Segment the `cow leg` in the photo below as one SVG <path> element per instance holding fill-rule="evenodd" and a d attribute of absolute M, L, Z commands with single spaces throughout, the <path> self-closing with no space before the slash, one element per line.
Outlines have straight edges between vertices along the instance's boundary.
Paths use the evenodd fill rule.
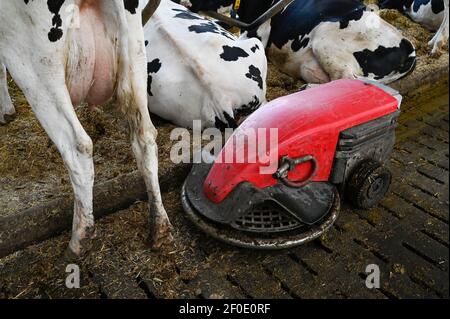
<path fill-rule="evenodd" d="M 432 39 L 428 44 L 432 49 L 432 50 L 431 54 L 435 56 L 436 55 L 440 54 L 443 49 L 447 44 L 448 46 L 449 30 L 449 0 L 445 0 L 444 3 L 445 6 L 444 19 L 439 29 L 436 33 L 434 37 Z"/>
<path fill-rule="evenodd" d="M 92 153 L 93 149 L 92 141 L 83 128 L 78 119 L 71 101 L 69 93 L 64 81 L 64 71 L 62 66 L 24 65 L 10 62 L 7 66 L 13 78 L 24 93 L 37 118 L 49 137 L 57 147 L 67 168 L 74 193 L 74 210 L 72 236 L 69 245 L 71 251 L 78 256 L 82 254 L 82 240 L 94 238 L 93 196 L 94 168 Z M 27 61 L 24 57 L 19 61 Z"/>
<path fill-rule="evenodd" d="M 62 87 L 58 89 L 54 88 L 54 92 L 48 92 L 48 95 L 44 94 L 44 89 L 40 93 L 42 96 L 40 101 L 32 107 L 38 119 L 50 138 L 56 145 L 68 170 L 74 193 L 74 211 L 72 231 L 72 236 L 69 245 L 70 250 L 79 257 L 83 252 L 82 242 L 86 239 L 91 239 L 95 237 L 93 209 L 93 192 L 94 176 L 93 151 L 93 144 L 91 139 L 84 130 L 77 117 L 70 100 L 66 87 Z M 47 91 L 52 86 L 50 85 L 46 87 Z"/>
<path fill-rule="evenodd" d="M 158 175 L 158 148 L 156 143 L 157 131 L 152 122 L 149 113 L 145 100 L 139 102 L 135 99 L 123 109 L 128 121 L 132 148 L 140 171 L 144 179 L 148 192 L 150 213 L 149 218 L 150 232 L 149 241 L 153 249 L 158 249 L 165 245 L 170 243 L 173 239 L 171 234 L 172 226 L 163 205 L 160 189 Z"/>
<path fill-rule="evenodd" d="M 308 83 L 319 84 L 326 83 L 330 81 L 330 79 L 328 75 L 323 69 L 313 54 L 312 50 L 304 55 L 303 60 L 300 64 L 300 75 L 302 79 Z"/>
<path fill-rule="evenodd" d="M 333 50 L 324 40 L 323 42 L 314 47 L 314 55 L 316 56 L 317 60 L 316 60 L 328 76 L 331 81 L 342 79 L 353 79 L 358 77 L 358 71 L 360 68 L 357 64 L 355 58 L 350 54 L 344 51 Z"/>
<path fill-rule="evenodd" d="M 147 85 L 147 62 L 144 37 L 140 15 L 126 14 L 127 23 L 121 24 L 120 32 L 121 36 L 120 43 L 121 43 L 119 55 L 120 65 L 118 72 L 120 76 L 118 80 L 117 93 L 121 110 L 128 122 L 132 148 L 140 171 L 145 182 L 148 194 L 150 215 L 149 216 L 150 232 L 149 241 L 153 248 L 157 249 L 172 242 L 172 226 L 163 205 L 159 184 L 158 173 L 158 151 L 156 142 L 157 132 L 151 120 L 148 108 Z M 128 24 L 128 28 L 123 27 Z"/>
<path fill-rule="evenodd" d="M 93 151 L 93 144 L 91 139 L 84 130 L 77 117 L 65 87 L 60 89 L 61 93 L 53 92 L 54 96 L 49 96 L 41 102 L 34 105 L 33 109 L 38 119 L 50 138 L 56 145 L 68 170 L 74 193 L 74 212 L 72 230 L 72 236 L 69 245 L 70 250 L 79 257 L 83 252 L 82 242 L 87 239 L 91 239 L 95 237 L 93 210 L 93 192 L 94 176 Z"/>
<path fill-rule="evenodd" d="M 336 27 L 325 24 L 318 27 L 315 32 L 311 37 L 312 41 L 311 42 L 312 54 L 314 58 L 324 72 L 332 81 L 337 79 L 348 78 L 352 79 L 357 77 L 360 68 L 354 56 L 349 51 L 344 42 L 339 42 L 334 40 L 330 40 L 330 38 L 335 39 Z"/>
<path fill-rule="evenodd" d="M 0 61 L 0 124 L 5 124 L 13 120 L 15 116 L 15 109 L 12 102 L 8 91 L 7 76 L 6 68 Z"/>

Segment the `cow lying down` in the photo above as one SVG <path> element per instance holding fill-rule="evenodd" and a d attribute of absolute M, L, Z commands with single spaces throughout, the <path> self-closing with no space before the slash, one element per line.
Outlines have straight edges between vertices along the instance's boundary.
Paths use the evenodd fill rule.
<path fill-rule="evenodd" d="M 366 6 L 359 0 L 296 0 L 278 14 L 255 30 L 251 30 L 243 34 L 244 37 L 256 37 L 262 40 L 267 49 L 268 58 L 284 72 L 296 78 L 301 78 L 310 83 L 322 83 L 342 78 L 348 78 L 367 77 L 385 83 L 389 83 L 403 77 L 413 69 L 416 59 L 415 50 L 412 44 L 394 27 L 379 17 L 377 13 L 370 10 L 366 10 Z M 241 0 L 237 11 L 240 19 L 247 23 L 251 23 L 279 0 Z M 190 0 L 182 2 L 197 10 L 215 10 L 234 4 L 234 0 Z"/>
<path fill-rule="evenodd" d="M 267 62 L 263 45 L 258 39 L 239 39 L 215 23 L 188 10 L 184 7 L 168 0 L 163 0 L 152 18 L 145 26 L 144 30 L 147 48 L 148 66 L 148 83 L 149 105 L 151 112 L 178 125 L 191 128 L 194 120 L 201 120 L 202 127 L 236 128 L 239 116 L 249 114 L 265 102 L 266 88 Z"/>
<path fill-rule="evenodd" d="M 119 107 L 129 124 L 132 147 L 147 186 L 150 199 L 150 211 L 151 237 L 155 248 L 171 240 L 171 225 L 162 203 L 158 180 L 158 166 L 156 138 L 156 130 L 152 124 L 147 107 L 146 80 L 146 59 L 141 14 L 137 2 L 125 0 L 75 0 L 57 1 L 15 0 L 0 2 L 0 122 L 5 122 L 5 115 L 14 115 L 14 108 L 9 97 L 6 79 L 6 68 L 25 95 L 39 121 L 59 150 L 69 173 L 74 192 L 74 213 L 72 237 L 69 246 L 72 252 L 78 255 L 82 252 L 82 241 L 94 237 L 93 194 L 94 173 L 92 141 L 79 122 L 73 107 L 85 102 L 92 105 L 102 104 L 114 95 L 118 98 Z M 69 13 L 74 12 L 74 8 L 79 8 L 79 27 Z"/>
<path fill-rule="evenodd" d="M 380 0 L 380 7 L 383 8 L 396 9 L 408 15 L 413 20 L 421 24 L 432 31 L 436 31 L 436 33 L 429 43 L 429 45 L 432 49 L 432 55 L 440 53 L 445 46 L 448 45 L 449 31 L 449 0 Z"/>

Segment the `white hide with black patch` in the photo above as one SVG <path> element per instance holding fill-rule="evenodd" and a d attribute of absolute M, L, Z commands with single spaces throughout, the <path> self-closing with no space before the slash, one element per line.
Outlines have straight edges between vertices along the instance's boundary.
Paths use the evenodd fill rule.
<path fill-rule="evenodd" d="M 378 13 L 368 10 L 357 1 L 349 0 L 340 1 L 332 0 L 296 0 L 270 21 L 261 26 L 255 33 L 266 44 L 268 57 L 284 72 L 294 77 L 302 78 L 309 83 L 322 83 L 343 78 L 355 78 L 364 77 L 377 80 L 383 83 L 390 83 L 404 76 L 411 71 L 415 63 L 415 51 L 411 43 L 394 27 L 379 17 Z M 298 26 L 289 31 L 285 26 L 295 16 L 297 20 Z M 249 31 L 248 36 L 256 35 Z M 310 17 L 316 13 L 318 17 Z M 305 19 L 311 19 L 304 24 Z"/>
<path fill-rule="evenodd" d="M 37 118 L 61 154 L 68 171 L 73 188 L 75 201 L 72 237 L 69 246 L 73 253 L 79 255 L 82 251 L 81 241 L 94 237 L 93 194 L 94 173 L 93 154 L 93 143 L 78 120 L 74 107 L 82 103 L 97 105 L 105 102 L 116 94 L 119 107 L 129 124 L 132 148 L 148 189 L 150 200 L 152 236 L 155 246 L 160 246 L 170 239 L 170 223 L 163 206 L 158 181 L 158 164 L 156 140 L 156 130 L 152 124 L 147 107 L 146 80 L 146 58 L 141 14 L 136 0 L 15 0 L 0 2 L 0 121 L 5 122 L 6 116 L 15 113 L 7 89 L 6 68 L 26 97 Z M 78 14 L 79 21 L 73 20 L 74 9 Z"/>
<path fill-rule="evenodd" d="M 379 3 L 381 9 L 396 9 L 406 14 L 413 20 L 421 24 L 430 30 L 435 31 L 439 29 L 444 19 L 445 3 L 446 1 L 448 6 L 448 0 L 380 0 Z"/>
<path fill-rule="evenodd" d="M 266 46 L 269 59 L 282 71 L 296 78 L 301 78 L 310 83 L 322 83 L 342 78 L 352 78 L 365 77 L 377 80 L 383 83 L 389 83 L 403 77 L 411 71 L 415 64 L 415 51 L 413 45 L 394 27 L 379 17 L 377 13 L 367 9 L 360 0 L 295 0 L 282 11 L 257 29 L 245 32 L 243 37 L 258 37 Z M 247 23 L 253 21 L 278 0 L 241 0 L 238 12 L 240 19 Z M 209 10 L 214 9 L 213 4 L 217 6 L 217 0 L 191 0 L 193 7 L 201 4 Z M 222 0 L 222 5 L 228 5 L 231 0 Z"/>
<path fill-rule="evenodd" d="M 400 32 L 380 18 L 375 12 L 365 11 L 361 19 L 349 22 L 345 28 L 341 28 L 340 22 L 322 22 L 303 38 L 309 39 L 308 43 L 297 51 L 292 49 L 298 39 L 288 41 L 284 46 L 280 47 L 273 43 L 269 44 L 267 48 L 268 55 L 275 64 L 284 72 L 294 77 L 302 78 L 309 83 L 321 83 L 344 78 L 355 78 L 364 77 L 377 80 L 383 83 L 390 83 L 406 75 L 413 67 L 415 59 L 415 53 L 411 43 L 402 36 Z M 367 21 L 379 26 L 375 28 L 367 28 Z M 396 68 L 403 63 L 399 60 L 406 58 L 405 67 Z M 395 60 L 395 66 L 389 64 L 391 60 Z M 391 58 L 389 51 L 393 53 Z"/>
<path fill-rule="evenodd" d="M 405 7 L 404 12 L 413 20 L 423 25 L 430 30 L 435 31 L 439 29 L 442 24 L 444 20 L 444 15 L 445 9 L 444 4 L 445 0 L 433 0 L 417 1 L 417 0 L 412 3 L 410 7 Z M 448 6 L 448 0 L 447 1 Z"/>
<path fill-rule="evenodd" d="M 265 102 L 266 88 L 267 62 L 262 43 L 257 39 L 239 39 L 211 21 L 191 12 L 184 7 L 168 0 L 162 0 L 161 5 L 144 29 L 147 47 L 149 108 L 151 112 L 182 127 L 192 127 L 194 120 L 202 120 L 202 128 L 215 127 L 219 128 L 236 127 L 238 118 L 242 115 L 248 115 Z"/>
<path fill-rule="evenodd" d="M 432 31 L 436 31 L 435 35 L 428 45 L 432 48 L 432 54 L 439 53 L 445 45 L 448 45 L 449 29 L 449 0 L 383 0 L 379 2 L 381 8 L 392 9 L 396 9 L 408 15 L 413 20 L 419 23 Z"/>

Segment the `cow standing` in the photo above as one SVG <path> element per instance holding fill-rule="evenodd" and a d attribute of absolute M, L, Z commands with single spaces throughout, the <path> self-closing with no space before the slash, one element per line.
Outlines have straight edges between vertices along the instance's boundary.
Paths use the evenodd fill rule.
<path fill-rule="evenodd" d="M 408 15 L 413 20 L 423 25 L 431 31 L 436 31 L 435 35 L 428 44 L 432 49 L 431 53 L 434 55 L 439 54 L 448 43 L 449 33 L 449 0 L 383 0 L 379 2 L 381 8 L 396 9 Z"/>
<path fill-rule="evenodd" d="M 379 17 L 377 13 L 367 9 L 365 5 L 359 0 L 295 0 L 278 14 L 254 30 L 250 30 L 243 35 L 249 37 L 258 37 L 266 46 L 269 59 L 284 72 L 296 78 L 301 78 L 310 83 L 322 83 L 342 78 L 350 78 L 365 77 L 377 80 L 383 83 L 390 83 L 406 75 L 413 69 L 416 59 L 415 50 L 413 46 L 399 31 Z M 237 9 L 241 21 L 248 23 L 252 22 L 278 1 L 268 0 L 241 0 Z M 190 0 L 191 7 L 201 11 L 214 10 L 235 3 L 231 0 Z"/>
<path fill-rule="evenodd" d="M 94 170 L 92 141 L 79 122 L 73 107 L 85 102 L 92 105 L 100 105 L 116 94 L 120 109 L 128 121 L 132 146 L 140 170 L 146 183 L 150 200 L 150 233 L 154 247 L 159 247 L 171 239 L 171 225 L 162 203 L 158 180 L 157 146 L 155 140 L 157 132 L 150 119 L 147 104 L 146 85 L 147 81 L 145 49 L 141 15 L 137 1 L 125 0 L 29 0 L 17 1 L 0 1 L 0 104 L 0 121 L 15 113 L 7 91 L 6 68 L 23 92 L 41 124 L 60 152 L 69 173 L 74 192 L 74 213 L 72 237 L 69 246 L 70 250 L 78 256 L 82 253 L 82 241 L 94 237 L 93 196 Z"/>
<path fill-rule="evenodd" d="M 257 39 L 239 39 L 215 23 L 188 10 L 184 7 L 169 0 L 162 0 L 161 4 L 150 21 L 145 26 L 144 33 L 147 46 L 149 107 L 151 112 L 178 125 L 192 128 L 194 120 L 201 120 L 202 128 L 214 127 L 222 129 L 227 128 L 236 128 L 240 116 L 248 115 L 265 102 L 266 89 L 267 61 L 262 43 Z"/>

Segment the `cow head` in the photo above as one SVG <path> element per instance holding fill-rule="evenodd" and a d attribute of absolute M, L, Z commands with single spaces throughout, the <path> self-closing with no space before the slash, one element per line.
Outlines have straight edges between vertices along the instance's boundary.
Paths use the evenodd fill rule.
<path fill-rule="evenodd" d="M 379 3 L 380 8 L 383 9 L 396 9 L 400 11 L 402 11 L 406 8 L 405 7 L 411 6 L 413 0 L 380 0 Z"/>

